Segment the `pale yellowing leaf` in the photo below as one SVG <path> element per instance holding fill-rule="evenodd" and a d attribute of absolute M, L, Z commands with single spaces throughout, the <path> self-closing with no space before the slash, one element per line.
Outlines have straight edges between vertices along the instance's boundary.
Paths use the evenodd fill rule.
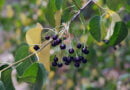
<path fill-rule="evenodd" d="M 36 26 L 37 27 L 31 28 L 31 29 L 27 31 L 26 36 L 26 40 L 27 42 L 30 46 L 30 50 L 31 52 L 35 52 L 34 48 L 33 50 L 34 45 L 39 44 L 41 44 L 41 42 L 43 45 L 47 43 L 47 41 L 45 41 L 42 43 L 41 41 L 41 34 L 43 29 L 42 25 L 38 23 Z M 41 51 L 36 54 L 38 58 L 38 61 L 43 64 L 46 70 L 49 71 L 50 71 L 50 45 L 47 45 L 46 47 L 41 50 Z M 41 45 L 38 46 L 41 48 Z"/>
<path fill-rule="evenodd" d="M 50 71 L 50 44 L 48 45 L 39 52 L 37 54 L 39 62 L 42 63 L 47 71 Z M 42 44 L 46 44 L 48 42 L 46 41 Z"/>
<path fill-rule="evenodd" d="M 41 44 L 41 33 L 43 28 L 42 27 L 39 23 L 35 26 L 37 27 L 32 28 L 26 32 L 26 40 L 29 45 L 40 44 Z"/>

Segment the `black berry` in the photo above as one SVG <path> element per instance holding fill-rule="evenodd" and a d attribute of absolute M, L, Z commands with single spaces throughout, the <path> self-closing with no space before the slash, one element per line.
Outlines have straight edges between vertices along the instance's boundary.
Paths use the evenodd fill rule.
<path fill-rule="evenodd" d="M 87 63 L 87 59 L 82 59 L 82 63 Z"/>
<path fill-rule="evenodd" d="M 77 49 L 78 47 L 80 49 L 82 46 L 79 42 L 77 45 Z"/>
<path fill-rule="evenodd" d="M 79 59 L 82 60 L 85 58 L 83 56 L 79 56 Z"/>
<path fill-rule="evenodd" d="M 72 48 L 68 50 L 70 51 L 69 52 L 70 54 L 74 53 L 74 49 Z"/>
<path fill-rule="evenodd" d="M 81 65 L 79 63 L 75 63 L 74 65 L 75 67 L 79 67 Z"/>
<path fill-rule="evenodd" d="M 56 38 L 56 43 L 59 44 L 63 41 L 62 40 L 58 38 L 57 40 Z"/>
<path fill-rule="evenodd" d="M 41 48 L 37 45 L 36 45 L 33 47 L 36 51 L 40 49 Z"/>
<path fill-rule="evenodd" d="M 67 61 L 67 57 L 65 56 L 61 59 L 65 62 Z"/>
<path fill-rule="evenodd" d="M 61 44 L 60 47 L 62 49 L 66 49 L 66 45 L 65 44 Z"/>
<path fill-rule="evenodd" d="M 56 62 L 52 62 L 52 66 L 57 66 L 57 63 Z"/>
<path fill-rule="evenodd" d="M 53 40 L 56 40 L 58 37 L 58 35 L 53 35 L 52 39 L 53 37 Z"/>
<path fill-rule="evenodd" d="M 45 39 L 48 40 L 50 39 L 50 36 L 46 35 L 48 36 L 45 36 Z"/>
<path fill-rule="evenodd" d="M 76 62 L 80 62 L 80 58 L 79 57 L 75 57 L 74 60 Z"/>
<path fill-rule="evenodd" d="M 57 62 L 58 61 L 58 57 L 54 57 L 54 62 Z"/>
<path fill-rule="evenodd" d="M 58 63 L 57 65 L 59 68 L 63 66 L 63 64 L 62 63 Z"/>
<path fill-rule="evenodd" d="M 82 52 L 85 54 L 89 54 L 89 52 L 86 47 L 84 48 L 82 48 Z"/>

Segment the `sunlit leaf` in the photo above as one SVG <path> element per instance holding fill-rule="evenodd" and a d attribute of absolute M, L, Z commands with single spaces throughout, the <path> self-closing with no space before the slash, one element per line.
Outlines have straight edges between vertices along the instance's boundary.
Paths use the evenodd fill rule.
<path fill-rule="evenodd" d="M 50 44 L 48 45 L 39 52 L 38 53 L 37 55 L 38 57 L 39 62 L 43 64 L 47 71 L 50 71 Z M 46 41 L 43 43 L 46 44 L 48 42 Z"/>
<path fill-rule="evenodd" d="M 127 27 L 124 22 L 117 22 L 115 25 L 113 34 L 110 39 L 109 45 L 112 46 L 119 44 L 121 41 L 125 39 L 128 33 L 128 31 Z"/>
<path fill-rule="evenodd" d="M 37 24 L 37 26 L 27 31 L 26 36 L 26 40 L 27 42 L 30 46 L 30 50 L 31 52 L 35 52 L 34 48 L 33 50 L 34 45 L 43 43 L 41 41 L 41 35 L 43 28 L 40 24 Z M 50 58 L 49 60 L 50 56 L 50 45 L 47 45 L 46 47 L 41 50 L 41 51 L 36 54 L 38 58 L 38 61 L 42 63 L 43 64 L 44 64 L 45 69 L 48 71 L 50 71 Z M 46 40 L 45 42 L 42 44 L 46 44 Z M 41 45 L 38 46 L 41 47 Z"/>

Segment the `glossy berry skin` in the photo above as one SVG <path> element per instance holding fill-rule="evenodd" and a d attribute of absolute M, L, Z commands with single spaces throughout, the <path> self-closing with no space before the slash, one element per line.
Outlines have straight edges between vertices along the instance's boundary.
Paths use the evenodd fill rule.
<path fill-rule="evenodd" d="M 82 59 L 82 63 L 87 63 L 87 59 Z"/>
<path fill-rule="evenodd" d="M 75 57 L 74 60 L 76 62 L 80 62 L 81 61 L 79 57 Z"/>
<path fill-rule="evenodd" d="M 67 61 L 65 62 L 71 63 L 72 60 L 71 57 L 67 57 Z"/>
<path fill-rule="evenodd" d="M 62 40 L 58 38 L 57 40 L 56 38 L 56 43 L 59 44 L 63 41 Z"/>
<path fill-rule="evenodd" d="M 78 68 L 80 65 L 79 63 L 75 63 L 74 66 Z"/>
<path fill-rule="evenodd" d="M 65 44 L 61 44 L 60 47 L 62 50 L 65 49 L 66 49 L 66 45 Z"/>
<path fill-rule="evenodd" d="M 57 66 L 57 63 L 56 62 L 52 62 L 52 66 Z"/>
<path fill-rule="evenodd" d="M 79 56 L 79 59 L 82 60 L 85 58 L 83 56 Z"/>
<path fill-rule="evenodd" d="M 58 61 L 58 57 L 54 57 L 54 62 L 57 62 Z"/>
<path fill-rule="evenodd" d="M 50 36 L 46 35 L 48 36 L 45 36 L 45 39 L 48 40 L 50 39 Z"/>
<path fill-rule="evenodd" d="M 77 45 L 77 49 L 78 47 L 80 49 L 82 46 L 79 42 Z"/>
<path fill-rule="evenodd" d="M 52 38 L 54 40 L 56 40 L 58 37 L 58 35 L 53 35 Z"/>
<path fill-rule="evenodd" d="M 63 66 L 63 64 L 62 63 L 58 63 L 57 65 L 59 68 Z"/>
<path fill-rule="evenodd" d="M 84 48 L 82 48 L 82 52 L 85 54 L 89 54 L 89 52 L 86 47 Z"/>
<path fill-rule="evenodd" d="M 70 54 L 74 53 L 74 49 L 72 48 L 68 50 L 70 51 L 69 52 Z"/>
<path fill-rule="evenodd" d="M 37 45 L 36 45 L 33 47 L 36 51 L 40 49 L 41 48 Z"/>
<path fill-rule="evenodd" d="M 61 59 L 65 62 L 67 61 L 67 57 L 65 56 Z"/>

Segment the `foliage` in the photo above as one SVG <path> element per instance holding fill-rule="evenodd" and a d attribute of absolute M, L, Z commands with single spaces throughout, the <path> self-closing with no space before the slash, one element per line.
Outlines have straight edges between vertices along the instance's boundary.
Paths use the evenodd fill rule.
<path fill-rule="evenodd" d="M 130 4 L 129 0 L 92 0 L 91 2 L 83 0 L 23 0 L 19 1 L 7 0 L 8 1 L 1 0 L 0 7 L 0 31 L 7 33 L 5 36 L 0 35 L 3 40 L 2 44 L 0 43 L 1 46 L 0 51 L 2 53 L 6 51 L 10 52 L 14 56 L 14 60 L 7 62 L 2 62 L 0 56 L 0 90 L 14 90 L 16 89 L 13 82 L 11 74 L 14 69 L 18 70 L 16 79 L 20 85 L 20 83 L 27 83 L 29 88 L 32 90 L 40 90 L 63 89 L 74 90 L 79 87 L 82 90 L 99 90 L 112 90 L 119 89 L 118 87 L 125 86 L 126 89 L 130 89 L 129 83 L 130 71 L 130 52 L 129 41 L 130 37 L 129 33 L 130 25 Z M 51 61 L 52 63 L 54 57 L 57 56 L 61 62 L 63 56 L 75 56 L 78 55 L 83 55 L 88 60 L 87 64 L 83 65 L 76 69 L 73 65 L 67 66 L 63 65 L 63 68 L 56 68 L 51 66 Z M 52 38 L 48 40 L 44 39 L 47 35 L 51 36 L 56 35 L 61 38 L 66 45 L 67 50 L 60 50 L 59 46 L 53 47 L 51 45 L 54 40 Z M 88 48 L 90 52 L 87 56 L 77 49 L 76 48 L 77 43 L 81 43 Z M 73 47 L 76 53 L 69 55 L 68 49 Z M 38 50 L 35 49 L 34 46 L 38 46 Z M 118 85 L 121 81 L 122 84 Z"/>

